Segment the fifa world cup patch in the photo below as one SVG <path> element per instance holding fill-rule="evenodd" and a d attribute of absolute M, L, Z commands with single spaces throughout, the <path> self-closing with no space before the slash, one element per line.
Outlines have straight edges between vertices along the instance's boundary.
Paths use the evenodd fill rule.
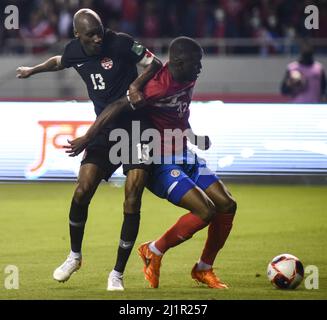
<path fill-rule="evenodd" d="M 106 57 L 104 57 L 101 61 L 101 65 L 104 69 L 108 70 L 112 68 L 113 64 L 113 62 L 110 58 Z"/>
<path fill-rule="evenodd" d="M 134 43 L 131 49 L 133 52 L 139 56 L 144 52 L 144 47 L 140 44 L 138 42 L 134 42 Z"/>
<path fill-rule="evenodd" d="M 178 177 L 180 174 L 180 170 L 175 169 L 173 170 L 172 170 L 170 174 L 171 174 L 172 177 Z"/>

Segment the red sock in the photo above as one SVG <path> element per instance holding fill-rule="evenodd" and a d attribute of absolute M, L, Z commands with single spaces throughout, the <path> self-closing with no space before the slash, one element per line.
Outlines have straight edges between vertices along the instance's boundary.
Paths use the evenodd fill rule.
<path fill-rule="evenodd" d="M 202 229 L 208 225 L 208 223 L 204 221 L 196 215 L 191 213 L 186 214 L 179 218 L 175 225 L 172 226 L 162 237 L 155 241 L 155 247 L 163 253 L 167 251 L 170 248 L 178 245 L 186 240 L 190 238 L 198 231 Z"/>
<path fill-rule="evenodd" d="M 225 242 L 228 237 L 231 230 L 234 217 L 234 214 L 216 214 L 216 215 L 209 225 L 208 231 L 208 235 L 205 247 L 202 253 L 201 259 L 205 264 L 213 265 L 215 259 L 220 249 L 224 246 Z"/>

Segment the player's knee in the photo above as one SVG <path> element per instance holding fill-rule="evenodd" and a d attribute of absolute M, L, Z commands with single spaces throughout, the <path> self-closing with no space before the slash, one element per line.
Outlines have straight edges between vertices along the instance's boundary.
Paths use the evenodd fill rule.
<path fill-rule="evenodd" d="M 237 209 L 237 204 L 235 200 L 231 198 L 226 198 L 226 199 L 220 207 L 218 207 L 218 213 L 222 213 L 235 214 Z"/>
<path fill-rule="evenodd" d="M 75 202 L 79 204 L 85 204 L 89 203 L 92 197 L 94 188 L 93 187 L 91 184 L 87 183 L 79 183 L 76 188 L 73 197 Z"/>
<path fill-rule="evenodd" d="M 228 213 L 235 214 L 237 210 L 237 203 L 236 201 L 232 199 L 232 201 L 231 201 Z"/>

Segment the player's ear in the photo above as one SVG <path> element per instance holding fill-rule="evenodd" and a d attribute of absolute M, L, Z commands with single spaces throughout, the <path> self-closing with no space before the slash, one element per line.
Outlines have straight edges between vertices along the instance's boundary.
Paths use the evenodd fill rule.
<path fill-rule="evenodd" d="M 75 28 L 74 30 L 74 34 L 75 38 L 79 38 L 79 34 L 76 30 Z"/>

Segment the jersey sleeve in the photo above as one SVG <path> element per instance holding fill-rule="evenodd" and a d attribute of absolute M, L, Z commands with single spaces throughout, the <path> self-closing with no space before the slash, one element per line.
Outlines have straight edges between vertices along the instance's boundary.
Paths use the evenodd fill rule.
<path fill-rule="evenodd" d="M 61 65 L 65 68 L 67 68 L 72 67 L 73 63 L 72 54 L 72 44 L 71 42 L 67 44 L 64 49 L 64 53 L 62 54 L 61 61 Z"/>
<path fill-rule="evenodd" d="M 122 33 L 118 33 L 117 44 L 116 42 L 117 48 L 117 52 L 125 59 L 129 62 L 136 64 L 142 60 L 146 53 L 147 52 L 145 47 L 141 44 L 136 41 L 130 36 L 128 34 Z"/>

